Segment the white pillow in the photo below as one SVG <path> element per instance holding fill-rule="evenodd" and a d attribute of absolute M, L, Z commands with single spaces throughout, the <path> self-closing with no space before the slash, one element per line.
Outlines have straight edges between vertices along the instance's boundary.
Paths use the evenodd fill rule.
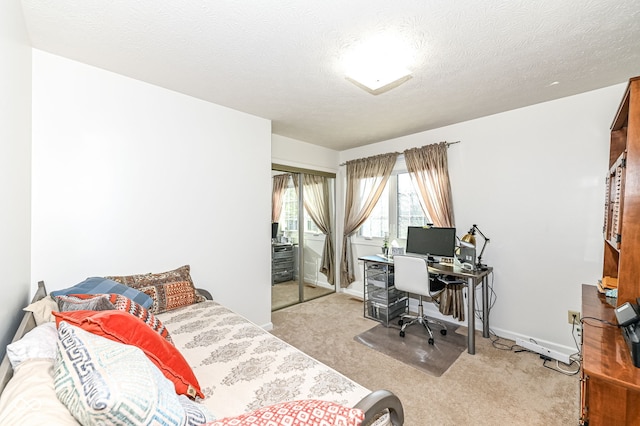
<path fill-rule="evenodd" d="M 32 303 L 23 309 L 23 311 L 29 311 L 33 313 L 36 325 L 40 325 L 44 323 L 55 321 L 55 317 L 51 313 L 51 311 L 58 311 L 59 309 L 57 303 L 51 296 L 48 295 L 43 298 L 37 301 Z"/>
<path fill-rule="evenodd" d="M 186 424 L 200 425 L 210 420 L 208 412 L 189 400 L 181 402 L 175 392 L 175 387 L 146 356 L 142 350 L 134 346 L 122 344 L 91 333 L 62 321 L 58 327 L 59 339 L 57 344 L 58 354 L 54 376 L 54 383 L 57 396 L 83 425 L 110 424 L 144 426 L 152 424 L 172 425 L 181 426 Z"/>
<path fill-rule="evenodd" d="M 25 360 L 37 358 L 45 358 L 56 359 L 56 343 L 58 339 L 58 334 L 54 322 L 48 322 L 34 328 L 25 334 L 21 339 L 16 342 L 12 343 L 7 346 L 6 351 L 8 357 L 14 370 Z"/>
<path fill-rule="evenodd" d="M 54 359 L 32 359 L 24 361 L 15 371 L 12 378 L 7 384 L 0 396 L 0 425 L 45 425 L 54 424 L 58 426 L 78 426 L 77 422 L 65 406 L 60 402 L 55 393 L 53 375 Z"/>

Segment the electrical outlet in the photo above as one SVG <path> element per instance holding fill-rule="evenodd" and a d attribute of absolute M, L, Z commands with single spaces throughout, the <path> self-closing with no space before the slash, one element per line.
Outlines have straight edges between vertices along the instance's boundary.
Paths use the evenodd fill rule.
<path fill-rule="evenodd" d="M 580 320 L 580 313 L 579 311 L 575 311 L 569 310 L 568 313 L 568 323 L 571 324 L 579 324 Z"/>

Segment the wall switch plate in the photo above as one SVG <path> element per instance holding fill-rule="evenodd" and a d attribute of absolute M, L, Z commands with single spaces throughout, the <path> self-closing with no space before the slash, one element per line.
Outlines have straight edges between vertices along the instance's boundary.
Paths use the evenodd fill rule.
<path fill-rule="evenodd" d="M 574 324 L 579 325 L 580 323 L 581 316 L 579 311 L 575 311 L 569 310 L 568 313 L 568 323 L 570 324 Z M 575 321 L 574 319 L 575 317 Z"/>

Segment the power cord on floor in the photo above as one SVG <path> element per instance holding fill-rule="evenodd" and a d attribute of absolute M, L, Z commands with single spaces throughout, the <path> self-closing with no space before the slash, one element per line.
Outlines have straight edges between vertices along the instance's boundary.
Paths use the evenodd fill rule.
<path fill-rule="evenodd" d="M 581 359 L 580 348 L 575 336 L 576 329 L 574 321 L 572 329 L 572 335 L 576 346 L 577 352 L 569 356 L 570 364 L 566 364 L 557 360 L 555 368 L 546 364 L 554 359 L 541 355 L 540 358 L 543 359 L 543 366 L 557 372 L 567 375 L 576 375 L 580 370 Z M 513 351 L 514 353 L 525 352 L 537 353 L 522 347 L 516 344 L 511 340 L 500 337 L 491 329 L 489 329 L 489 335 L 493 347 L 499 350 L 509 351 Z M 493 288 L 494 280 L 494 275 L 492 271 L 489 275 L 491 279 L 488 283 L 489 298 L 487 312 L 489 315 L 497 300 L 497 296 Z M 482 309 L 479 305 L 479 298 L 475 297 L 474 313 L 477 320 L 483 321 L 483 313 Z M 577 364 L 575 371 L 565 368 Z M 533 343 L 537 343 L 534 339 L 530 339 Z"/>
<path fill-rule="evenodd" d="M 551 359 L 547 357 L 543 357 L 543 366 L 557 372 L 570 376 L 577 375 L 580 371 L 580 360 L 575 360 L 570 357 L 571 364 L 568 364 L 569 367 L 575 363 L 577 365 L 576 371 L 566 370 L 560 365 L 568 365 L 556 360 L 556 368 L 547 365 L 547 361 L 550 361 Z"/>
<path fill-rule="evenodd" d="M 553 361 L 553 358 L 546 356 L 522 347 L 518 345 L 514 345 L 512 346 L 520 348 L 518 349 L 514 349 L 514 353 L 526 352 L 538 355 L 543 361 L 542 366 L 551 370 L 567 375 L 571 376 L 579 373 L 580 369 L 580 360 L 581 358 L 579 352 L 570 355 L 569 357 L 570 363 L 568 364 L 562 362 L 556 359 L 556 366 L 554 367 L 547 364 L 548 361 Z M 562 366 L 571 367 L 573 364 L 577 364 L 577 368 L 574 370 L 569 370 Z M 533 343 L 538 344 L 534 339 L 528 339 Z"/>
<path fill-rule="evenodd" d="M 569 356 L 570 363 L 566 364 L 556 360 L 555 368 L 546 364 L 553 359 L 542 355 L 539 357 L 543 360 L 543 366 L 557 372 L 567 375 L 574 375 L 579 373 L 581 361 L 580 347 L 575 337 L 576 325 L 574 321 L 572 329 L 572 336 L 576 345 L 577 352 Z M 493 330 L 489 329 L 489 334 L 493 347 L 499 350 L 519 352 L 527 352 L 536 353 L 520 346 L 516 344 L 511 340 L 503 338 L 497 335 Z M 493 271 L 490 275 L 491 279 L 488 285 L 489 295 L 489 299 L 488 314 L 497 301 L 497 296 L 493 288 L 494 280 Z M 483 319 L 482 309 L 479 305 L 478 297 L 476 297 L 474 310 L 476 318 L 481 322 Z M 574 371 L 567 368 L 577 363 L 577 367 Z M 537 343 L 534 339 L 530 339 L 533 343 Z"/>

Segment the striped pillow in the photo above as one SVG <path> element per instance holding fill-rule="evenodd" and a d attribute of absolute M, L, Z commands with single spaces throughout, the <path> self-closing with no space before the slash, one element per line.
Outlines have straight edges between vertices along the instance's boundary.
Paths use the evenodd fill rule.
<path fill-rule="evenodd" d="M 58 296 L 54 298 L 58 301 L 59 311 L 63 312 L 75 310 L 91 310 L 95 311 L 106 310 L 112 310 L 114 309 L 126 312 L 140 319 L 151 328 L 172 344 L 173 342 L 168 330 L 161 321 L 148 310 L 141 305 L 124 296 L 117 294 L 101 294 L 97 295 L 83 294 L 69 294 L 71 295 Z M 109 307 L 102 309 L 96 307 L 100 305 L 95 302 L 104 298 Z"/>

